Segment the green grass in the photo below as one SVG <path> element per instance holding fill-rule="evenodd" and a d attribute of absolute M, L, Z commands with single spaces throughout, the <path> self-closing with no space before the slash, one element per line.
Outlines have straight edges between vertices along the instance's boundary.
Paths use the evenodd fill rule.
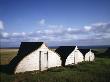
<path fill-rule="evenodd" d="M 16 56 L 17 52 L 16 51 L 13 51 L 9 52 L 0 52 L 0 64 L 4 65 L 2 64 L 8 64 L 12 59 L 13 58 Z"/>
<path fill-rule="evenodd" d="M 103 53 L 108 49 L 106 48 L 103 48 L 99 49 L 91 49 L 97 52 L 98 54 Z"/>
<path fill-rule="evenodd" d="M 76 65 L 74 65 L 63 67 L 51 68 L 45 71 L 38 73 L 35 72 L 37 71 L 32 72 L 18 73 L 20 74 L 13 75 L 9 75 L 5 73 L 1 72 L 1 82 L 110 82 L 110 59 L 108 58 L 95 58 L 97 59 L 93 62 L 83 62 Z M 10 61 L 15 55 L 15 52 L 10 52 L 12 53 L 7 53 L 7 54 L 6 56 L 6 52 L 4 56 L 2 52 L 1 58 L 4 58 L 0 60 L 4 61 L 2 60 L 6 60 L 8 61 L 1 64 L 5 64 L 9 63 L 9 59 Z M 13 57 L 11 57 L 12 55 Z M 6 58 L 8 59 L 5 59 Z"/>

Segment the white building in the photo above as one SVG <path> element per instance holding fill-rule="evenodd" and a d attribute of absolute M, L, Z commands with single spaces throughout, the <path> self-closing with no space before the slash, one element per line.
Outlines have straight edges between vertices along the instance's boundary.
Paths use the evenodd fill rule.
<path fill-rule="evenodd" d="M 86 52 L 85 59 L 85 61 L 94 61 L 95 57 L 94 53 L 90 50 L 87 54 Z"/>
<path fill-rule="evenodd" d="M 29 71 L 39 70 L 40 71 L 47 70 L 49 68 L 54 67 L 61 66 L 61 62 L 60 58 L 58 54 L 48 49 L 48 47 L 42 42 L 22 42 L 19 49 L 17 56 L 10 62 L 10 64 L 14 69 L 13 68 L 14 73 L 17 73 Z"/>
<path fill-rule="evenodd" d="M 95 57 L 94 53 L 90 50 L 92 49 L 79 49 L 80 51 L 84 56 L 84 60 L 87 61 L 94 61 Z"/>
<path fill-rule="evenodd" d="M 82 53 L 78 50 L 77 45 L 76 47 L 74 46 L 60 46 L 60 47 L 56 49 L 56 52 L 61 56 L 62 60 L 62 66 L 74 64 L 76 64 L 80 62 L 84 61 L 84 58 Z"/>

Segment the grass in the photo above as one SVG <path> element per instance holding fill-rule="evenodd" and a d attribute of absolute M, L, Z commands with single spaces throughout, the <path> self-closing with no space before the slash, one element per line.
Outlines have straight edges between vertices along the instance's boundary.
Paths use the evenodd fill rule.
<path fill-rule="evenodd" d="M 0 52 L 0 64 L 5 65 L 3 64 L 8 64 L 12 59 L 13 58 L 16 56 L 17 52 L 15 51 L 10 51 L 12 52 L 5 51 L 7 52 Z"/>
<path fill-rule="evenodd" d="M 72 65 L 64 67 L 51 68 L 45 71 L 38 73 L 35 72 L 37 71 L 29 72 L 21 73 L 14 75 L 10 75 L 6 73 L 3 73 L 1 70 L 1 82 L 110 82 L 110 59 L 108 58 L 95 58 L 97 59 L 93 62 L 83 62 L 76 65 Z M 0 56 L 1 56 L 2 63 L 1 63 L 2 65 L 7 64 L 8 64 L 11 59 L 16 55 L 16 52 L 2 52 Z"/>

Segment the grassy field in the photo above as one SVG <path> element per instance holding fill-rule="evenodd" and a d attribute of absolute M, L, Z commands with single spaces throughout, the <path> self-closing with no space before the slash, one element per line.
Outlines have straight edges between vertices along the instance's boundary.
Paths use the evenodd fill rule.
<path fill-rule="evenodd" d="M 8 64 L 12 59 L 13 58 L 16 56 L 18 49 L 0 49 L 0 64 L 5 65 L 3 64 Z"/>
<path fill-rule="evenodd" d="M 1 69 L 1 78 L 1 82 L 110 82 L 110 59 L 108 58 L 95 58 L 97 59 L 93 62 L 83 62 L 79 64 L 71 66 L 62 67 L 47 69 L 49 70 L 38 73 L 34 72 L 30 72 L 22 73 L 14 75 L 7 74 L 7 73 L 2 71 L 3 70 L 9 70 L 7 69 Z M 1 61 L 1 65 L 5 65 L 9 63 L 12 58 L 16 55 L 17 51 L 16 50 L 14 51 L 4 51 L 0 52 Z"/>

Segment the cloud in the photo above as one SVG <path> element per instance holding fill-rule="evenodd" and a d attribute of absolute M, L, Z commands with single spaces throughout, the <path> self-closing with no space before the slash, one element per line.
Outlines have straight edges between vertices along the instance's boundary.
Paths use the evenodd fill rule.
<path fill-rule="evenodd" d="M 21 41 L 42 41 L 46 43 L 48 43 L 48 45 L 53 45 L 51 46 L 60 45 L 73 45 L 77 42 L 78 45 L 92 45 L 90 44 L 95 45 L 110 45 L 110 22 L 106 23 L 97 23 L 89 25 L 85 25 L 84 27 L 80 28 L 76 28 L 72 26 L 70 27 L 65 27 L 62 25 L 46 25 L 46 28 L 35 30 L 37 31 L 27 33 L 25 32 L 16 32 L 12 33 L 4 32 L 2 29 L 2 32 L 0 34 L 1 42 L 5 45 L 7 43 L 11 43 L 10 46 L 13 42 L 14 47 L 17 43 L 19 45 Z M 43 22 L 40 24 L 45 24 L 44 20 L 43 20 L 39 22 Z"/>
<path fill-rule="evenodd" d="M 104 33 L 107 32 L 108 33 L 109 32 L 110 34 L 110 22 L 106 23 L 97 23 L 92 25 L 93 29 L 92 30 L 96 32 Z"/>
<path fill-rule="evenodd" d="M 25 37 L 27 34 L 24 32 L 19 33 L 15 32 L 11 34 L 11 37 Z"/>
<path fill-rule="evenodd" d="M 0 32 L 0 38 L 8 38 L 9 37 L 9 33 L 5 32 Z"/>
<path fill-rule="evenodd" d="M 103 39 L 107 38 L 110 39 L 110 22 L 106 23 L 100 23 L 92 24 L 91 27 L 92 27 L 90 31 L 91 32 L 91 36 L 92 34 L 94 38 L 98 38 Z"/>
<path fill-rule="evenodd" d="M 62 25 L 48 25 L 48 28 L 57 28 L 57 27 L 61 28 L 65 27 Z"/>
<path fill-rule="evenodd" d="M 0 20 L 0 39 L 4 38 L 2 39 L 7 38 L 9 37 L 9 33 L 8 32 L 4 32 L 4 25 L 2 20 Z"/>
<path fill-rule="evenodd" d="M 45 19 L 41 19 L 38 23 L 40 24 L 38 25 L 45 25 L 46 21 Z"/>
<path fill-rule="evenodd" d="M 0 30 L 3 30 L 4 28 L 3 21 L 0 20 Z"/>
<path fill-rule="evenodd" d="M 92 27 L 90 26 L 84 26 L 84 28 L 86 31 L 90 31 Z"/>

